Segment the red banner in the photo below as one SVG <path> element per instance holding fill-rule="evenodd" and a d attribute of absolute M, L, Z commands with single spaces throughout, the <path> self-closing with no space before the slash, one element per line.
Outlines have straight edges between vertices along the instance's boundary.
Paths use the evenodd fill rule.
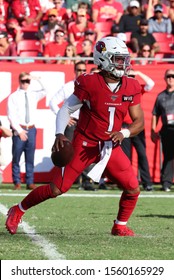
<path fill-rule="evenodd" d="M 55 117 L 49 108 L 49 101 L 52 96 L 64 83 L 74 79 L 74 69 L 73 65 L 62 65 L 56 64 L 52 65 L 40 63 L 35 63 L 21 64 L 10 62 L 2 62 L 0 76 L 0 114 L 2 123 L 8 127 L 9 123 L 7 117 L 7 101 L 9 94 L 17 89 L 18 85 L 18 77 L 20 72 L 25 71 L 34 73 L 35 75 L 43 77 L 44 82 L 48 92 L 48 96 L 41 101 L 38 106 L 38 117 L 36 123 L 38 133 L 37 134 L 37 146 L 35 158 L 35 183 L 42 182 L 49 182 L 52 176 L 53 166 L 50 158 L 51 148 L 54 141 L 55 129 Z M 155 83 L 154 89 L 150 92 L 143 95 L 142 100 L 142 105 L 145 117 L 145 125 L 147 149 L 147 155 L 153 182 L 160 182 L 160 166 L 162 158 L 160 156 L 160 147 L 159 143 L 155 147 L 150 138 L 150 133 L 152 110 L 157 94 L 165 89 L 164 74 L 165 70 L 172 67 L 168 64 L 157 64 L 159 65 L 140 66 L 135 64 L 134 69 L 143 72 L 152 78 Z M 5 163 L 1 168 L 3 169 L 3 182 L 8 183 L 12 182 L 11 171 L 11 139 L 7 138 L 6 139 L 2 138 L 1 141 L 2 147 L 2 151 Z M 22 180 L 24 183 L 25 173 L 25 164 L 23 159 L 21 159 L 21 174 Z M 136 152 L 133 150 L 133 165 L 136 172 L 138 175 L 137 164 L 137 159 Z M 88 65 L 88 71 L 89 72 L 94 65 Z M 136 78 L 142 83 L 143 81 L 138 77 Z"/>

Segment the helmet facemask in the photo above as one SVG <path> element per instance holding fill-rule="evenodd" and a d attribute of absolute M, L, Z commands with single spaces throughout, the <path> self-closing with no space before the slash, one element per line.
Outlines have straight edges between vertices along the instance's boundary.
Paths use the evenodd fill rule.
<path fill-rule="evenodd" d="M 104 70 L 116 78 L 119 78 L 126 74 L 130 68 L 130 57 L 126 44 L 121 40 L 115 37 L 105 37 L 96 43 L 96 45 L 94 49 L 94 63 L 100 67 L 100 69 Z"/>

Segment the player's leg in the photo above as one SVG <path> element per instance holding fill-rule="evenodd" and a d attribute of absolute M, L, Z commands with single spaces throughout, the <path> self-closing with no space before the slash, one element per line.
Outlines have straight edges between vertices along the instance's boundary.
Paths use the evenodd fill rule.
<path fill-rule="evenodd" d="M 133 231 L 129 229 L 126 225 L 131 215 L 135 208 L 138 198 L 140 191 L 138 181 L 134 173 L 133 169 L 129 160 L 122 150 L 121 147 L 116 147 L 113 151 L 110 159 L 107 166 L 106 173 L 108 177 L 111 181 L 116 182 L 118 183 L 121 189 L 123 189 L 123 192 L 120 199 L 119 205 L 119 209 L 118 214 L 111 232 L 114 235 L 118 235 L 122 236 L 125 235 L 129 236 L 133 236 L 135 235 Z"/>
<path fill-rule="evenodd" d="M 18 205 L 11 207 L 8 213 L 8 217 L 6 223 L 6 228 L 11 234 L 15 234 L 17 230 L 19 222 L 20 222 L 21 218 L 25 212 L 25 211 L 34 206 L 39 204 L 44 201 L 58 196 L 69 190 L 75 180 L 87 166 L 97 159 L 98 155 L 98 148 L 96 147 L 93 148 L 83 147 L 82 143 L 78 143 L 78 140 L 74 148 L 75 150 L 74 157 L 70 163 L 64 168 L 60 168 L 54 167 L 54 174 L 53 178 L 52 183 L 45 185 L 40 186 L 35 189 L 28 194 Z"/>

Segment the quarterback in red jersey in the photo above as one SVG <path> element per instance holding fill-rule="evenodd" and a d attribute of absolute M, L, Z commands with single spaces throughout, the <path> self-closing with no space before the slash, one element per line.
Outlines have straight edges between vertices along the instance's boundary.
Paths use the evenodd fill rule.
<path fill-rule="evenodd" d="M 57 152 L 60 146 L 63 146 L 63 141 L 69 141 L 64 135 L 65 129 L 69 121 L 70 114 L 80 108 L 80 114 L 78 124 L 74 134 L 73 145 L 75 153 L 73 159 L 63 168 L 55 168 L 55 176 L 50 184 L 40 186 L 28 194 L 19 204 L 14 206 L 9 209 L 6 224 L 6 228 L 11 234 L 15 234 L 22 216 L 30 208 L 50 198 L 53 198 L 64 193 L 69 190 L 75 180 L 89 164 L 95 163 L 94 167 L 88 174 L 94 181 L 98 182 L 104 171 L 111 181 L 119 184 L 123 191 L 119 203 L 119 210 L 111 231 L 111 235 L 126 236 L 135 236 L 134 232 L 127 227 L 127 223 L 136 205 L 140 191 L 138 181 L 129 160 L 120 147 L 122 140 L 126 137 L 132 137 L 139 133 L 144 127 L 144 118 L 140 103 L 141 92 L 141 88 L 138 82 L 126 76 L 128 70 L 130 66 L 130 57 L 125 43 L 116 37 L 105 37 L 96 43 L 94 50 L 94 63 L 100 67 L 101 71 L 97 73 L 83 74 L 76 79 L 74 93 L 66 101 L 57 114 L 56 123 L 56 138 L 52 150 Z M 128 129 L 121 129 L 122 123 L 127 111 L 128 109 L 133 122 Z"/>

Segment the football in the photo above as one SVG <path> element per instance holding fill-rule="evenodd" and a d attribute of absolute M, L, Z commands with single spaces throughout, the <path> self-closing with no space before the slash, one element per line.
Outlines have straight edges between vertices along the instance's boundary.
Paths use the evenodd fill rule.
<path fill-rule="evenodd" d="M 71 142 L 67 141 L 64 141 L 64 146 L 59 148 L 59 151 L 52 152 L 51 157 L 52 161 L 55 166 L 62 167 L 66 166 L 72 159 L 74 155 L 74 150 L 72 145 Z"/>

